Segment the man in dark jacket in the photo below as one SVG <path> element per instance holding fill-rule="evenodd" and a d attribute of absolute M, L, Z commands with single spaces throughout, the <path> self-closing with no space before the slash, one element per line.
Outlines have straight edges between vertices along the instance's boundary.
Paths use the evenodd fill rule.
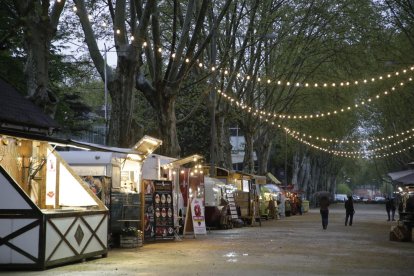
<path fill-rule="evenodd" d="M 329 198 L 326 196 L 322 196 L 319 201 L 321 218 L 322 218 L 322 225 L 324 230 L 326 230 L 327 229 L 329 213 L 329 203 L 330 205 Z"/>
<path fill-rule="evenodd" d="M 392 203 L 389 197 L 387 197 L 386 200 L 385 205 L 388 218 L 387 221 L 390 221 L 390 214 L 392 206 Z"/>
<path fill-rule="evenodd" d="M 348 196 L 348 198 L 346 202 L 345 203 L 346 215 L 345 222 L 345 226 L 347 226 L 348 222 L 348 218 L 349 220 L 349 226 L 352 226 L 353 220 L 353 216 L 355 212 L 353 203 L 353 199 L 352 196 Z"/>

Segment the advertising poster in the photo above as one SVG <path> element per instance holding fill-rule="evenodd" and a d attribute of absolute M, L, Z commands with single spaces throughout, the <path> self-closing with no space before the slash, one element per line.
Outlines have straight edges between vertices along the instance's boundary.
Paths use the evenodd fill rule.
<path fill-rule="evenodd" d="M 49 150 L 48 149 L 48 154 L 47 161 L 46 166 L 47 164 L 46 175 L 46 205 L 55 206 L 56 196 L 56 173 L 57 175 L 56 166 L 56 158 L 52 153 L 51 155 Z"/>
<path fill-rule="evenodd" d="M 165 240 L 174 239 L 174 225 L 173 208 L 172 185 L 171 181 L 157 181 L 153 181 L 155 190 L 154 195 L 154 202 L 153 202 L 155 217 L 154 215 L 155 229 L 155 240 Z"/>
<path fill-rule="evenodd" d="M 203 199 L 201 198 L 194 198 L 191 203 L 191 212 L 193 224 L 194 231 L 194 235 L 207 234 L 206 230 L 205 219 L 204 208 Z"/>
<path fill-rule="evenodd" d="M 154 203 L 153 199 L 154 195 L 154 185 L 153 181 L 149 180 L 143 180 L 144 188 L 144 198 L 145 202 L 144 217 L 144 240 L 147 241 L 154 241 L 155 239 L 155 230 L 154 209 Z"/>

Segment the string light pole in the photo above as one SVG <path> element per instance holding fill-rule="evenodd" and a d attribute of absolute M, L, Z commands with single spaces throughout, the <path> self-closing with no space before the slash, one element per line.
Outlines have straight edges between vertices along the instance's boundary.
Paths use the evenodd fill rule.
<path fill-rule="evenodd" d="M 216 123 L 215 119 L 216 115 L 215 111 L 216 107 L 216 92 L 214 88 L 210 91 L 211 117 L 211 134 L 210 157 L 210 177 L 214 177 L 215 175 L 216 152 L 216 142 L 217 138 L 216 131 Z M 212 28 L 211 53 L 210 57 L 211 61 L 214 67 L 217 53 L 216 42 L 216 32 L 214 27 L 216 20 L 214 16 L 211 24 Z M 216 75 L 214 72 L 211 76 L 211 84 L 215 84 L 215 79 Z"/>
<path fill-rule="evenodd" d="M 288 133 L 286 131 L 285 134 L 285 166 L 284 170 L 285 176 L 285 187 L 286 189 L 288 185 L 287 170 L 287 140 L 288 136 L 287 138 Z"/>
<path fill-rule="evenodd" d="M 108 125 L 108 107 L 107 103 L 108 99 L 107 80 L 107 50 L 105 42 L 104 45 L 104 117 L 105 121 L 104 132 L 104 145 L 107 145 Z"/>

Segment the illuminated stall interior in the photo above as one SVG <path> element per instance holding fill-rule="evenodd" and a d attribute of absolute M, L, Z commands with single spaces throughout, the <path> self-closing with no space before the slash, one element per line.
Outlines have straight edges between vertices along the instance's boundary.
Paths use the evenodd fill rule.
<path fill-rule="evenodd" d="M 149 136 L 144 136 L 131 148 L 119 148 L 87 143 L 81 143 L 90 149 L 90 151 L 61 151 L 60 153 L 63 157 L 70 165 L 73 170 L 85 181 L 90 188 L 105 204 L 110 211 L 110 227 L 111 241 L 114 246 L 119 244 L 119 237 L 122 233 L 122 230 L 131 226 L 142 230 L 141 222 L 142 206 L 141 196 L 142 192 L 141 184 L 142 180 L 142 164 L 150 154 L 158 148 L 162 143 L 162 141 Z"/>

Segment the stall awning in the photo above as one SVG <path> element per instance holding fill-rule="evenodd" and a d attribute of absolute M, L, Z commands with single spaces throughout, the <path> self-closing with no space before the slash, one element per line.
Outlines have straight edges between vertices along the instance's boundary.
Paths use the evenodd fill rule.
<path fill-rule="evenodd" d="M 188 163 L 192 162 L 196 162 L 202 159 L 204 157 L 200 156 L 202 155 L 194 154 L 171 162 L 163 165 L 163 167 L 168 168 L 176 168 Z"/>
<path fill-rule="evenodd" d="M 153 137 L 145 135 L 142 139 L 141 139 L 134 145 L 132 149 L 139 152 L 142 155 L 144 155 L 144 159 L 145 158 L 153 152 L 160 146 L 162 145 L 162 141 Z"/>
<path fill-rule="evenodd" d="M 278 185 L 281 185 L 282 184 L 272 173 L 268 172 L 266 176 L 274 183 Z"/>
<path fill-rule="evenodd" d="M 91 150 L 125 154 L 129 160 L 130 159 L 139 161 L 143 160 L 150 154 L 158 148 L 162 143 L 162 141 L 152 137 L 146 135 L 141 139 L 137 142 L 133 148 L 123 148 L 113 147 L 97 144 L 68 139 L 47 136 L 40 134 L 29 133 L 20 131 L 0 129 L 0 135 L 4 135 L 16 137 L 24 139 L 28 139 L 48 142 L 53 145 L 64 147 L 71 147 L 80 149 L 85 150 Z"/>

